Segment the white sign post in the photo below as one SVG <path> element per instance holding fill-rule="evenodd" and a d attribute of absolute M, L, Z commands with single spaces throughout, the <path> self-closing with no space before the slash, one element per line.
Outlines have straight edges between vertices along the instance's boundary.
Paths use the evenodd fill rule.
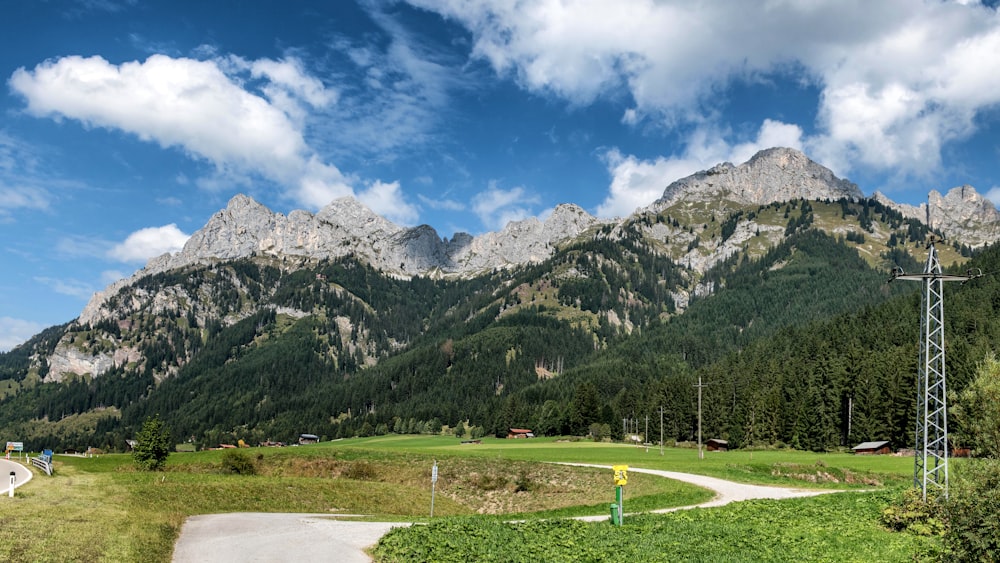
<path fill-rule="evenodd" d="M 438 477 L 438 467 L 435 459 L 432 471 L 431 481 L 432 483 L 432 492 L 430 513 L 430 517 L 433 518 L 434 510 L 434 504 L 436 484 Z"/>
<path fill-rule="evenodd" d="M 10 482 L 9 497 L 12 498 L 14 497 L 14 487 L 16 478 L 16 474 L 13 470 L 10 473 Z"/>

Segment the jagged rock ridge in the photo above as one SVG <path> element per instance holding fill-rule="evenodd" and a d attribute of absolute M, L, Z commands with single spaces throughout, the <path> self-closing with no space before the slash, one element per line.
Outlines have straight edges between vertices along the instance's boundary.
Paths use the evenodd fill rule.
<path fill-rule="evenodd" d="M 864 198 L 863 194 L 855 184 L 836 177 L 833 172 L 811 160 L 802 153 L 791 148 L 771 148 L 759 152 L 748 161 L 738 166 L 726 162 L 674 182 L 667 186 L 662 197 L 653 205 L 657 208 L 667 207 L 681 200 L 703 201 L 724 199 L 742 204 L 764 204 L 798 199 L 815 200 L 847 198 L 853 200 Z"/>

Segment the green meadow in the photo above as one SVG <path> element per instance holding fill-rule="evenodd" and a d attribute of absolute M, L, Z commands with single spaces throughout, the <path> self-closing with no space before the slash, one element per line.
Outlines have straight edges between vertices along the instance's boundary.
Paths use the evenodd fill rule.
<path fill-rule="evenodd" d="M 185 517 L 198 514 L 244 511 L 351 514 L 374 520 L 414 521 L 421 525 L 391 532 L 373 552 L 378 561 L 593 561 L 762 560 L 897 561 L 927 558 L 937 549 L 936 539 L 886 531 L 878 525 L 878 513 L 911 481 L 913 458 L 777 450 L 706 452 L 700 460 L 696 449 L 648 447 L 551 439 L 513 440 L 484 439 L 481 444 L 462 444 L 453 437 L 394 435 L 283 448 L 252 448 L 239 450 L 254 474 L 227 473 L 224 450 L 171 454 L 164 472 L 138 472 L 127 454 L 91 458 L 56 456 L 55 475 L 38 474 L 12 498 L 1 498 L 0 561 L 168 561 Z M 752 501 L 726 507 L 627 517 L 623 526 L 562 520 L 563 516 L 605 515 L 615 495 L 611 469 L 572 467 L 544 462 L 565 462 L 636 467 L 703 474 L 741 482 L 806 488 L 845 489 L 848 493 L 781 501 Z M 691 485 L 633 472 L 625 489 L 625 511 L 634 512 L 696 504 L 711 499 L 712 493 Z M 438 464 L 434 518 L 429 517 L 432 466 Z"/>

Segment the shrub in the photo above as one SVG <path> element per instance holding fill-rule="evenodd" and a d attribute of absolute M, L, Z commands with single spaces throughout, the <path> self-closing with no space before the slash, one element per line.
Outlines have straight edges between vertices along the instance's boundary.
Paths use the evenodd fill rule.
<path fill-rule="evenodd" d="M 349 479 L 364 481 L 373 481 L 377 479 L 378 475 L 375 466 L 365 461 L 359 461 L 350 464 L 342 473 L 342 477 Z"/>
<path fill-rule="evenodd" d="M 944 504 L 944 512 L 948 520 L 949 529 L 944 539 L 955 560 L 968 561 L 1000 561 L 1000 519 L 996 518 L 1000 511 L 1000 460 L 992 459 L 969 460 L 969 463 L 958 467 L 961 471 L 956 471 L 950 487 L 949 498 Z"/>
<path fill-rule="evenodd" d="M 252 475 L 256 474 L 256 466 L 250 456 L 243 452 L 235 449 L 228 449 L 223 453 L 221 461 L 221 468 L 224 472 L 242 475 Z"/>
<path fill-rule="evenodd" d="M 905 490 L 901 498 L 895 503 L 883 509 L 880 515 L 881 522 L 888 528 L 897 531 L 906 531 L 920 536 L 943 535 L 946 529 L 941 512 L 941 505 L 932 498 L 925 501 L 922 497 L 921 491 L 915 487 Z"/>

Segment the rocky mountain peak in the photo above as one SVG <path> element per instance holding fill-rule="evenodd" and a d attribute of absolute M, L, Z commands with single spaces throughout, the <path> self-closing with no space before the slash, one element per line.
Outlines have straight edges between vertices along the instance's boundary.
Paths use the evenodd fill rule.
<path fill-rule="evenodd" d="M 879 192 L 873 194 L 874 199 L 902 213 L 904 217 L 918 220 L 941 232 L 946 238 L 961 240 L 962 243 L 974 248 L 997 241 L 1000 237 L 1000 212 L 992 202 L 980 195 L 972 186 L 962 185 L 951 189 L 944 195 L 935 190 L 929 192 L 927 202 L 916 206 L 896 203 Z"/>
<path fill-rule="evenodd" d="M 863 194 L 855 184 L 835 176 L 832 171 L 813 161 L 799 151 L 789 148 L 779 147 L 760 151 L 746 162 L 737 166 L 727 162 L 676 181 L 667 186 L 662 197 L 654 204 L 655 208 L 661 209 L 682 200 L 692 201 L 727 200 L 742 204 L 765 204 L 796 199 L 818 200 L 847 198 L 854 200 L 863 198 Z"/>

